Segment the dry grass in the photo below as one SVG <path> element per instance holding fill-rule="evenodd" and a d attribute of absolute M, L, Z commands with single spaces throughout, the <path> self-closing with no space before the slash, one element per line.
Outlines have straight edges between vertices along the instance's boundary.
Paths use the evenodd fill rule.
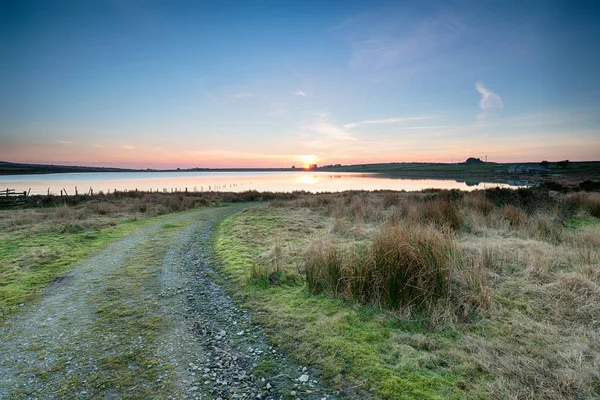
<path fill-rule="evenodd" d="M 100 194 L 93 196 L 74 196 L 66 197 L 44 196 L 32 202 L 30 208 L 6 210 L 0 210 L 0 228 L 8 231 L 34 228 L 38 230 L 52 229 L 57 231 L 66 230 L 82 230 L 93 229 L 99 225 L 107 224 L 112 218 L 130 218 L 134 219 L 145 216 L 154 216 L 186 210 L 205 205 L 216 205 L 224 201 L 231 202 L 254 201 L 297 198 L 300 194 L 276 193 L 260 193 L 253 191 L 238 193 L 220 193 L 216 192 L 188 193 L 150 193 L 134 192 L 118 192 L 110 195 Z"/>
<path fill-rule="evenodd" d="M 391 388 L 383 398 L 401 398 L 404 389 L 428 380 L 435 372 L 452 378 L 468 398 L 543 399 L 600 398 L 600 221 L 592 215 L 596 194 L 556 194 L 537 189 L 526 191 L 493 190 L 464 193 L 453 191 L 429 191 L 418 193 L 387 192 L 302 195 L 290 201 L 275 201 L 271 208 L 256 209 L 235 221 L 244 221 L 243 254 L 255 260 L 256 277 L 270 287 L 264 296 L 279 293 L 272 306 L 298 316 L 289 332 L 285 317 L 279 324 L 284 342 L 297 343 L 302 353 L 328 348 L 326 360 L 310 359 L 344 381 L 351 380 L 347 368 L 362 361 L 355 352 L 378 351 L 371 364 L 388 368 L 407 367 L 397 375 L 403 379 L 413 371 L 422 378 Z M 301 288 L 274 288 L 282 282 L 273 275 L 277 270 L 285 274 L 301 274 L 295 284 L 306 283 L 309 292 L 321 295 L 310 296 Z M 324 309 L 321 304 L 336 304 L 335 312 Z M 368 375 L 373 382 L 384 380 L 383 375 Z M 254 246 L 262 249 L 256 257 L 250 253 Z M 233 232 L 241 226 L 237 223 L 231 225 Z M 348 317 L 361 312 L 362 318 Z"/>
<path fill-rule="evenodd" d="M 577 192 L 575 193 L 570 193 L 567 197 L 567 203 L 575 207 L 575 208 L 579 208 L 591 216 L 598 218 L 600 218 L 600 193 Z"/>
<path fill-rule="evenodd" d="M 366 248 L 353 248 L 345 251 L 330 244 L 313 246 L 308 252 L 306 262 L 306 273 L 308 288 L 314 293 L 326 292 L 349 299 L 353 298 L 362 302 L 392 309 L 407 308 L 424 309 L 443 299 L 448 295 L 449 277 L 449 265 L 454 249 L 452 239 L 430 227 L 400 225 L 388 225 L 376 234 L 370 246 Z"/>
<path fill-rule="evenodd" d="M 566 195 L 530 192 L 476 191 L 462 195 L 449 192 L 354 195 L 330 199 L 328 205 L 318 208 L 330 217 L 331 228 L 327 239 L 314 241 L 305 256 L 307 285 L 310 291 L 392 309 L 400 309 L 404 317 L 418 317 L 425 309 L 427 326 L 435 330 L 458 326 L 462 336 L 456 349 L 435 349 L 476 368 L 492 397 L 512 399 L 549 399 L 592 398 L 600 395 L 600 223 L 594 219 L 599 195 L 592 193 L 578 193 Z M 429 335 L 424 335 L 418 343 L 430 343 Z M 568 222 L 575 216 L 577 225 Z"/>

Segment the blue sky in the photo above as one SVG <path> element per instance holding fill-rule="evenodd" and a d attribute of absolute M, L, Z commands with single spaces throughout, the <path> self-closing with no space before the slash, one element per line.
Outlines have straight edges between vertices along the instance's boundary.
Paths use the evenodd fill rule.
<path fill-rule="evenodd" d="M 315 162 L 319 164 L 406 161 L 455 161 L 474 156 L 496 161 L 600 159 L 600 3 L 595 1 L 415 1 L 405 2 L 265 1 L 213 2 L 191 1 L 78 0 L 74 1 L 0 1 L 0 160 L 147 167 L 289 166 Z"/>

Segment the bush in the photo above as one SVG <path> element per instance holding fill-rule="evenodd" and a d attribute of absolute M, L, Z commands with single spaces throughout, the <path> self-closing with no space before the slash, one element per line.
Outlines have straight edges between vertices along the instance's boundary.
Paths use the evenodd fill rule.
<path fill-rule="evenodd" d="M 327 293 L 336 296 L 343 292 L 343 285 L 342 278 L 345 267 L 344 254 L 330 243 L 324 244 L 321 243 L 310 248 L 305 257 L 305 271 L 308 289 L 313 293 Z"/>
<path fill-rule="evenodd" d="M 489 215 L 495 208 L 494 204 L 486 197 L 486 191 L 477 190 L 467 194 L 466 201 L 467 206 L 469 209 L 473 209 L 479 212 L 485 216 Z"/>
<path fill-rule="evenodd" d="M 591 215 L 595 217 L 600 218 L 600 194 L 596 193 L 582 192 L 575 192 L 577 193 L 572 193 L 567 196 L 567 205 L 576 208 L 583 210 Z"/>
<path fill-rule="evenodd" d="M 509 223 L 511 227 L 516 228 L 522 227 L 526 224 L 527 220 L 527 214 L 521 209 L 512 205 L 508 205 L 503 207 L 502 211 L 502 215 L 505 220 Z"/>
<path fill-rule="evenodd" d="M 306 257 L 306 274 L 308 289 L 314 293 L 327 293 L 349 299 L 353 298 L 365 303 L 392 309 L 407 308 L 426 309 L 447 296 L 450 279 L 449 263 L 455 251 L 453 240 L 448 234 L 431 227 L 403 224 L 386 225 L 374 238 L 372 244 L 365 248 L 357 248 L 344 252 L 330 244 L 312 247 Z"/>
<path fill-rule="evenodd" d="M 388 192 L 383 195 L 383 206 L 386 208 L 393 206 L 395 206 L 399 204 L 399 198 L 397 193 L 393 192 Z"/>
<path fill-rule="evenodd" d="M 440 226 L 447 226 L 455 230 L 460 230 L 464 225 L 464 216 L 458 208 L 455 203 L 447 199 L 439 198 L 421 203 L 417 208 L 417 214 L 414 216 L 418 219 L 414 222 L 424 222 L 433 223 Z"/>

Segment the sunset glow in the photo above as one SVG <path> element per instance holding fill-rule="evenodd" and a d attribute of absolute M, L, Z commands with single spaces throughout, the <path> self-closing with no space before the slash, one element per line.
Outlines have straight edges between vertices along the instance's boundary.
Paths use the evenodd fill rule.
<path fill-rule="evenodd" d="M 142 168 L 270 167 L 397 162 L 457 162 L 473 156 L 499 162 L 554 160 L 591 160 L 600 157 L 600 79 L 596 76 L 600 66 L 600 30 L 595 3 L 559 1 L 529 2 L 352 2 L 234 2 L 229 7 L 176 2 L 94 2 L 66 1 L 55 7 L 51 2 L 25 0 L 0 4 L 0 48 L 3 62 L 0 84 L 0 161 Z"/>
<path fill-rule="evenodd" d="M 307 155 L 299 156 L 302 163 L 304 169 L 309 169 L 311 165 L 316 164 L 317 164 L 318 157 L 316 155 L 311 154 Z"/>

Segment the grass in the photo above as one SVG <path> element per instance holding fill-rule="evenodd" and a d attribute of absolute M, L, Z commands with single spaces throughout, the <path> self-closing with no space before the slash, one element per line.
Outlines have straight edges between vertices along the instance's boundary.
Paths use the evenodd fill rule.
<path fill-rule="evenodd" d="M 253 263 L 262 258 L 269 247 L 255 245 L 265 242 L 264 235 L 271 232 L 286 239 L 283 251 L 287 259 L 301 260 L 304 253 L 297 251 L 294 243 L 302 243 L 308 238 L 326 234 L 327 227 L 322 225 L 317 215 L 304 209 L 297 210 L 299 214 L 292 214 L 273 209 L 260 209 L 242 213 L 237 217 L 230 217 L 221 224 L 215 245 L 220 256 L 225 262 L 224 270 L 235 283 L 237 296 L 244 299 L 244 304 L 260 311 L 257 318 L 272 335 L 272 341 L 289 351 L 303 364 L 313 364 L 319 366 L 323 375 L 339 389 L 355 390 L 360 393 L 376 392 L 386 398 L 402 398 L 397 396 L 401 394 L 406 398 L 419 394 L 430 398 L 460 398 L 459 377 L 438 367 L 444 362 L 435 357 L 425 357 L 417 351 L 405 357 L 404 363 L 396 364 L 382 363 L 379 355 L 389 353 L 396 344 L 388 341 L 396 328 L 385 318 L 381 318 L 377 309 L 355 305 L 349 307 L 344 301 L 320 295 L 315 297 L 307 291 L 301 282 L 293 284 L 257 285 L 251 278 L 250 273 Z M 430 371 L 424 374 L 417 373 L 417 364 L 427 358 Z M 302 265 L 293 263 L 282 266 L 291 273 L 302 271 Z M 300 236 L 295 235 L 293 221 L 303 228 L 304 234 Z M 423 328 L 419 322 L 410 322 L 419 333 Z M 252 224 L 254 220 L 262 221 L 256 225 Z M 280 223 L 284 218 L 287 223 Z"/>
<path fill-rule="evenodd" d="M 176 395 L 177 391 L 173 383 L 170 366 L 165 365 L 156 358 L 156 350 L 158 337 L 165 324 L 155 296 L 160 292 L 159 276 L 163 258 L 170 242 L 169 232 L 165 231 L 135 251 L 125 262 L 124 267 L 111 276 L 102 291 L 97 297 L 96 308 L 96 319 L 91 331 L 92 335 L 111 338 L 110 342 L 100 341 L 96 342 L 99 347 L 92 350 L 99 360 L 97 372 L 86 380 L 85 385 L 72 386 L 71 380 L 64 380 L 60 385 L 63 394 L 71 393 L 71 389 L 75 387 L 80 391 L 83 387 L 92 396 L 102 396 L 106 393 L 124 391 L 125 397 L 142 399 L 157 396 L 158 393 Z M 137 345 L 143 341 L 144 346 Z"/>
<path fill-rule="evenodd" d="M 218 205 L 221 201 L 220 195 L 206 194 L 207 197 L 187 196 L 181 193 L 172 194 L 129 192 L 110 195 L 59 197 L 45 196 L 39 200 L 40 206 L 22 209 L 0 210 L 0 323 L 8 315 L 18 309 L 20 304 L 26 303 L 38 297 L 43 287 L 67 273 L 77 262 L 104 248 L 110 243 L 139 228 L 146 223 L 168 213 L 185 210 L 204 205 Z"/>
<path fill-rule="evenodd" d="M 376 234 L 370 246 L 364 249 L 355 249 L 342 253 L 330 244 L 309 250 L 306 261 L 306 277 L 308 290 L 316 294 L 327 292 L 348 299 L 356 299 L 364 303 L 395 309 L 403 307 L 413 307 L 419 309 L 433 306 L 436 302 L 446 299 L 449 293 L 450 263 L 454 250 L 453 243 L 449 236 L 429 227 L 392 224 L 386 226 Z"/>
<path fill-rule="evenodd" d="M 164 224 L 161 230 L 147 241 L 133 250 L 124 261 L 122 268 L 117 269 L 100 285 L 90 292 L 93 319 L 88 330 L 79 333 L 73 340 L 88 343 L 84 352 L 74 353 L 67 348 L 61 350 L 85 365 L 89 359 L 96 360 L 94 370 L 83 375 L 77 372 L 67 375 L 57 383 L 57 396 L 70 398 L 75 393 L 85 391 L 89 397 L 96 398 L 116 396 L 132 399 L 163 398 L 182 398 L 183 396 L 176 384 L 175 372 L 171 365 L 158 358 L 157 351 L 161 335 L 167 327 L 157 297 L 160 292 L 160 276 L 163 259 L 177 232 L 176 228 L 183 228 L 194 220 L 184 220 L 177 223 Z M 67 368 L 62 358 L 58 363 L 39 373 L 42 377 Z"/>
<path fill-rule="evenodd" d="M 592 398 L 600 396 L 600 339 L 598 332 L 600 317 L 600 221 L 593 214 L 596 193 L 561 194 L 536 190 L 511 192 L 493 190 L 467 193 L 439 191 L 419 193 L 354 193 L 317 195 L 257 208 L 228 218 L 220 227 L 215 244 L 225 272 L 235 284 L 237 297 L 248 307 L 259 311 L 257 319 L 266 326 L 275 342 L 288 350 L 302 363 L 317 366 L 324 378 L 340 389 L 362 396 L 386 399 L 421 398 L 494 398 L 553 399 Z M 251 272 L 261 268 L 269 273 L 276 271 L 298 277 L 289 281 L 262 280 L 258 285 Z M 276 247 L 277 265 L 271 260 Z"/>
<path fill-rule="evenodd" d="M 84 259 L 113 241 L 133 231 L 142 225 L 144 221 L 125 221 L 95 229 L 93 238 L 83 232 L 58 232 L 37 230 L 33 233 L 26 229 L 0 233 L 0 240 L 3 244 L 0 249 L 0 319 L 4 317 L 18 305 L 34 298 L 40 293 L 40 289 L 56 277 L 65 273 L 75 265 L 79 260 Z"/>

